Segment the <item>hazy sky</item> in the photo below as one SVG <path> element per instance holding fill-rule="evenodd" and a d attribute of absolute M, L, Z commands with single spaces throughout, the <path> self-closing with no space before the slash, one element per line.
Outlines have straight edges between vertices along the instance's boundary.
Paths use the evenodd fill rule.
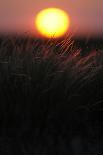
<path fill-rule="evenodd" d="M 73 31 L 77 30 L 78 33 L 83 34 L 81 33 L 87 34 L 85 33 L 89 32 L 95 35 L 103 34 L 103 0 L 0 0 L 0 31 L 3 32 L 23 32 L 28 31 L 34 33 L 36 33 L 34 23 L 34 18 L 37 12 L 42 9 L 49 7 L 56 7 L 61 8 L 68 12 L 69 15 L 71 19 L 71 31 Z"/>

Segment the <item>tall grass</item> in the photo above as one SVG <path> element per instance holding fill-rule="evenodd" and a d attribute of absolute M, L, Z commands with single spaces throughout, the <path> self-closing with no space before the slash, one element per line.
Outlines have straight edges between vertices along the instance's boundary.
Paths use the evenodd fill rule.
<path fill-rule="evenodd" d="M 28 38 L 24 39 L 24 38 L 9 37 L 1 39 L 0 44 L 0 128 L 1 144 L 2 152 L 9 153 L 8 152 L 14 153 L 15 151 L 22 154 L 28 154 L 32 153 L 37 154 L 54 154 L 57 152 L 63 154 L 65 154 L 71 150 L 71 145 L 69 145 L 74 136 L 78 136 L 82 137 L 84 143 L 85 139 L 87 143 L 83 145 L 88 145 L 88 143 L 96 142 L 102 138 L 101 124 L 96 123 L 101 121 L 102 112 L 103 90 L 103 82 L 102 78 L 103 74 L 103 56 L 102 52 L 98 52 L 95 50 L 88 52 L 87 56 L 82 56 L 82 49 L 75 46 L 74 41 L 71 36 L 63 40 L 35 40 Z M 91 151 L 90 148 L 85 149 L 82 151 Z M 6 152 L 7 146 L 10 150 Z M 6 140 L 7 144 L 3 144 Z M 11 148 L 14 146 L 14 150 Z"/>

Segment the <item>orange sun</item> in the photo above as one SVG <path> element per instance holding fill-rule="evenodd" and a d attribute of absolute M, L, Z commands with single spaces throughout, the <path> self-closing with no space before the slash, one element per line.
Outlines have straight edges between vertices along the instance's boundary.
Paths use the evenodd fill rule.
<path fill-rule="evenodd" d="M 70 19 L 68 14 L 64 11 L 60 9 L 56 8 L 48 8 L 46 9 L 45 9 L 39 12 L 36 17 L 35 22 L 36 27 L 38 32 L 43 36 L 47 38 L 52 38 L 50 37 L 56 38 L 61 37 L 66 33 L 69 28 L 70 24 Z"/>

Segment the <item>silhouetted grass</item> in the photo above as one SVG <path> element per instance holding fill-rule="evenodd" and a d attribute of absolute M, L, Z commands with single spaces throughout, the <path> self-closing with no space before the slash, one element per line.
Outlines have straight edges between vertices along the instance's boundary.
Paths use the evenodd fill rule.
<path fill-rule="evenodd" d="M 94 154 L 94 149 L 97 144 L 102 141 L 102 116 L 103 86 L 103 55 L 102 50 L 99 52 L 95 50 L 89 52 L 83 56 L 82 53 L 82 49 L 75 46 L 72 38 L 68 37 L 66 39 L 58 41 L 53 39 L 47 40 L 39 40 L 27 38 L 15 38 L 9 37 L 0 39 L 0 138 L 1 154 L 15 154 L 15 152 L 18 154 L 57 154 L 69 154 L 76 150 L 75 146 L 72 142 L 76 137 L 80 137 L 80 145 L 75 142 L 78 147 L 82 147 L 83 150 L 77 149 L 82 154 L 87 151 L 87 154 Z M 101 151 L 98 147 L 97 150 Z M 100 152 L 96 153 L 99 155 Z"/>

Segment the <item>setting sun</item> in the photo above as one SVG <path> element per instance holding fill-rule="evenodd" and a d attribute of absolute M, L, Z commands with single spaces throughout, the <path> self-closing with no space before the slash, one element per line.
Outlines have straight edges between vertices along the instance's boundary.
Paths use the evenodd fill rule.
<path fill-rule="evenodd" d="M 52 38 L 50 37 L 57 38 L 63 36 L 67 31 L 69 29 L 70 23 L 69 15 L 64 11 L 60 9 L 56 8 L 49 8 L 45 9 L 39 12 L 36 17 L 35 22 L 37 30 L 40 34 L 41 35 L 48 38 Z"/>

